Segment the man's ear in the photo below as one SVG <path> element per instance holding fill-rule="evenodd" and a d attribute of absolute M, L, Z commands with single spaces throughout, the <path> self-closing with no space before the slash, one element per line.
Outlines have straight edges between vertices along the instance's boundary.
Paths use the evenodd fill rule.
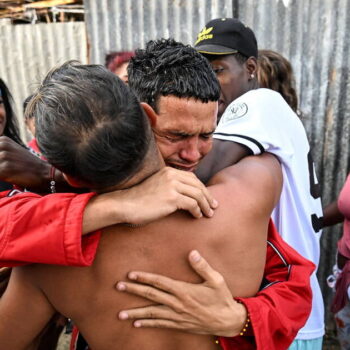
<path fill-rule="evenodd" d="M 248 58 L 245 63 L 247 71 L 250 76 L 252 75 L 256 76 L 257 74 L 257 69 L 258 65 L 257 60 L 255 57 L 252 56 Z"/>
<path fill-rule="evenodd" d="M 157 114 L 152 107 L 148 104 L 144 102 L 141 102 L 140 104 L 147 116 L 150 122 L 152 128 L 156 126 L 158 116 Z"/>
<path fill-rule="evenodd" d="M 64 173 L 62 173 L 62 174 L 64 178 L 70 186 L 77 188 L 89 188 L 89 186 L 81 181 L 71 176 Z"/>

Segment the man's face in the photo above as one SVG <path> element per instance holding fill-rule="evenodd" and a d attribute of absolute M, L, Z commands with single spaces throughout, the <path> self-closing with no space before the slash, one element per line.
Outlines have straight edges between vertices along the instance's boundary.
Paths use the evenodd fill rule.
<path fill-rule="evenodd" d="M 212 135 L 216 127 L 217 109 L 217 102 L 212 102 L 204 103 L 199 100 L 191 98 L 180 98 L 173 96 L 161 96 L 158 103 L 158 107 L 157 120 L 153 130 L 155 134 L 158 146 L 166 165 L 183 170 L 190 171 L 194 171 L 199 162 L 210 150 L 212 146 Z"/>
<path fill-rule="evenodd" d="M 231 102 L 249 90 L 248 82 L 249 80 L 249 74 L 244 64 L 239 63 L 236 59 L 233 54 L 212 59 L 210 56 L 210 63 L 219 81 L 221 89 L 221 93 L 219 101 L 218 110 L 218 120 L 219 120 L 227 107 Z"/>

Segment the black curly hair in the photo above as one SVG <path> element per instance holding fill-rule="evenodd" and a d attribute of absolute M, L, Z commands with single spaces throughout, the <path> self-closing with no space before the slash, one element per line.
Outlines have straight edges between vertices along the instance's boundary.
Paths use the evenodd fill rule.
<path fill-rule="evenodd" d="M 160 96 L 164 96 L 173 95 L 180 98 L 194 98 L 206 103 L 209 101 L 218 101 L 220 93 L 220 87 L 216 77 L 208 61 L 192 47 L 175 41 L 174 39 L 161 39 L 154 41 L 150 41 L 146 44 L 146 48 L 136 50 L 135 55 L 129 62 L 128 70 L 129 84 L 141 101 L 147 103 L 157 110 L 157 103 Z"/>

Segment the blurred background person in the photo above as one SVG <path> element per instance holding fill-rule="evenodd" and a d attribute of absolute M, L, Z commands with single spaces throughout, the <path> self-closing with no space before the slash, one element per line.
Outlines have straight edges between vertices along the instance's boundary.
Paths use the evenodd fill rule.
<path fill-rule="evenodd" d="M 324 210 L 324 226 L 330 226 L 338 223 L 343 222 L 343 234 L 337 244 L 338 249 L 336 259 L 336 263 L 333 269 L 333 274 L 327 278 L 328 285 L 335 290 L 334 298 L 331 306 L 331 310 L 335 316 L 337 331 L 337 336 L 342 350 L 350 350 L 350 176 L 349 174 L 339 195 L 338 199 L 327 206 Z"/>
<path fill-rule="evenodd" d="M 12 107 L 13 100 L 11 95 L 4 81 L 0 77 L 0 137 L 5 136 L 9 138 L 19 145 L 25 148 L 25 146 L 20 137 L 17 118 Z M 0 191 L 8 190 L 12 188 L 12 184 L 5 182 L 0 179 Z M 4 138 L 0 138 L 0 142 L 4 142 Z"/>
<path fill-rule="evenodd" d="M 134 52 L 132 51 L 122 51 L 118 52 L 111 52 L 105 56 L 105 67 L 109 70 L 114 73 L 125 82 L 128 83 L 127 69 L 129 62 L 130 59 L 134 56 Z"/>
<path fill-rule="evenodd" d="M 296 114 L 300 117 L 300 112 L 298 108 L 298 98 L 296 92 L 296 85 L 293 70 L 290 62 L 280 54 L 271 50 L 258 50 L 258 72 L 257 74 L 260 87 L 274 90 L 280 93 Z"/>
<path fill-rule="evenodd" d="M 31 137 L 31 139 L 27 144 L 31 151 L 34 151 L 35 154 L 41 157 L 42 157 L 35 136 L 35 120 L 34 116 L 25 113 L 26 108 L 28 104 L 33 96 L 34 95 L 30 95 L 24 100 L 23 105 L 23 113 L 25 120 L 25 124 L 28 131 Z"/>

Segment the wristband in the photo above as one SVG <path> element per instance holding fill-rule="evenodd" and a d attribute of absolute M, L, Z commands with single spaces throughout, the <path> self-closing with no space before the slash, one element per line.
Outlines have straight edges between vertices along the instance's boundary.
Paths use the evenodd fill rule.
<path fill-rule="evenodd" d="M 242 329 L 239 333 L 240 336 L 243 336 L 246 332 L 248 328 L 251 321 L 250 319 L 250 315 L 248 311 L 247 313 L 247 317 L 244 325 Z M 240 300 L 236 300 L 238 303 L 243 304 Z"/>
<path fill-rule="evenodd" d="M 50 172 L 50 192 L 52 193 L 56 193 L 56 187 L 55 174 L 55 170 L 56 170 L 54 166 L 51 165 Z"/>

